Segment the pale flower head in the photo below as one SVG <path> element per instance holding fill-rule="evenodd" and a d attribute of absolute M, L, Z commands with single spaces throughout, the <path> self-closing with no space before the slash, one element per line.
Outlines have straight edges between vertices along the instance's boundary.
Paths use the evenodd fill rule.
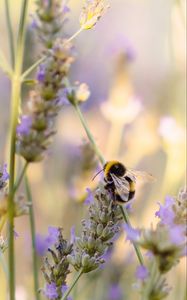
<path fill-rule="evenodd" d="M 95 26 L 98 21 L 103 15 L 109 7 L 107 0 L 86 0 L 84 6 L 80 15 L 79 22 L 80 22 L 81 28 L 86 30 L 90 29 L 94 26 Z"/>
<path fill-rule="evenodd" d="M 160 135 L 167 141 L 171 143 L 173 143 L 180 142 L 185 140 L 185 132 L 183 128 L 181 127 L 180 126 L 173 117 L 169 116 L 164 116 L 160 121 L 159 128 L 158 130 Z"/>
<path fill-rule="evenodd" d="M 81 84 L 80 84 L 76 90 L 75 94 L 76 98 L 79 102 L 85 102 L 90 96 L 90 91 L 88 85 L 84 83 L 83 83 Z"/>

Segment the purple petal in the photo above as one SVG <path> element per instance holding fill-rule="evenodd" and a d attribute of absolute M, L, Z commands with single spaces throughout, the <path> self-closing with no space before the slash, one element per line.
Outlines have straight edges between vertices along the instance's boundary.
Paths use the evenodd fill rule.
<path fill-rule="evenodd" d="M 112 284 L 109 288 L 108 294 L 108 298 L 106 299 L 113 300 L 121 300 L 122 298 L 122 290 L 119 285 L 120 284 L 114 283 L 116 284 Z"/>
<path fill-rule="evenodd" d="M 57 288 L 55 283 L 53 282 L 51 283 L 46 285 L 44 292 L 45 296 L 49 298 L 47 299 L 54 299 L 58 298 Z"/>
<path fill-rule="evenodd" d="M 44 256 L 48 248 L 48 243 L 47 245 L 46 238 L 44 236 L 37 234 L 35 240 L 36 248 L 36 252 L 39 254 L 37 255 Z"/>
<path fill-rule="evenodd" d="M 73 245 L 75 242 L 76 237 L 75 234 L 75 226 L 72 226 L 71 229 L 71 236 L 70 241 Z"/>
<path fill-rule="evenodd" d="M 185 230 L 183 226 L 175 226 L 171 228 L 169 228 L 169 233 L 171 242 L 177 245 L 181 245 L 181 244 L 185 243 L 185 236 L 184 234 Z"/>
<path fill-rule="evenodd" d="M 89 205 L 93 203 L 94 202 L 94 198 L 92 192 L 90 188 L 86 188 L 86 190 L 88 194 L 88 195 L 84 202 L 85 205 Z"/>
<path fill-rule="evenodd" d="M 137 267 L 136 272 L 136 278 L 141 280 L 145 280 L 149 275 L 149 271 L 148 270 L 145 266 L 141 265 Z"/>
<path fill-rule="evenodd" d="M 127 224 L 124 224 L 123 226 L 127 236 L 126 239 L 131 241 L 132 242 L 137 242 L 139 240 L 140 236 L 140 230 L 132 228 L 132 227 Z"/>
<path fill-rule="evenodd" d="M 9 179 L 9 175 L 7 171 L 7 164 L 4 164 L 1 177 L 0 178 L 1 180 L 5 182 L 6 181 Z M 1 170 L 0 173 L 1 175 Z"/>
<path fill-rule="evenodd" d="M 161 219 L 161 223 L 164 224 L 168 225 L 172 225 L 175 217 L 175 214 L 173 210 L 174 199 L 170 197 L 166 197 L 164 205 L 163 205 L 159 203 L 160 207 L 160 208 L 155 214 L 155 216 L 159 217 Z"/>
<path fill-rule="evenodd" d="M 31 116 L 25 115 L 24 114 L 21 118 L 21 122 L 17 127 L 17 134 L 24 135 L 28 135 L 30 131 L 32 124 L 32 120 Z"/>
<path fill-rule="evenodd" d="M 45 65 L 42 64 L 40 65 L 39 66 L 37 74 L 37 79 L 39 82 L 43 82 L 45 78 L 46 70 Z"/>

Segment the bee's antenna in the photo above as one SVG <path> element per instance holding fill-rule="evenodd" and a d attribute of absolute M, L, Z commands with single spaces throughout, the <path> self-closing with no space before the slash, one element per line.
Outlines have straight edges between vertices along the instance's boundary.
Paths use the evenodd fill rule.
<path fill-rule="evenodd" d="M 98 171 L 92 179 L 92 182 L 96 177 L 97 175 L 101 173 L 104 169 L 100 169 L 102 170 Z"/>

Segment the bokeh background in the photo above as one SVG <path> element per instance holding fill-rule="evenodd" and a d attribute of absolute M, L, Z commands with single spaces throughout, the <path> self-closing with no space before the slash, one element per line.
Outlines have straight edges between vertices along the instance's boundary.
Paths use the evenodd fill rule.
<path fill-rule="evenodd" d="M 90 86 L 91 96 L 82 108 L 90 128 L 107 161 L 116 158 L 129 167 L 150 172 L 158 179 L 154 184 L 138 183 L 136 198 L 132 206 L 131 219 L 134 226 L 149 226 L 156 223 L 155 212 L 158 208 L 158 202 L 163 202 L 166 195 L 176 196 L 181 188 L 185 186 L 186 157 L 185 138 L 186 53 L 185 42 L 185 0 L 115 0 L 106 14 L 92 30 L 84 32 L 74 41 L 76 49 L 76 60 L 71 70 L 71 81 L 85 82 Z M 72 107 L 65 105 L 59 115 L 56 126 L 57 133 L 46 159 L 42 162 L 31 165 L 28 171 L 33 194 L 37 233 L 46 234 L 49 225 L 63 227 L 65 237 L 69 238 L 71 226 L 75 225 L 77 236 L 81 230 L 81 219 L 86 217 L 87 209 L 83 202 L 86 196 L 86 187 L 92 188 L 97 184 L 99 177 L 93 182 L 92 177 L 99 168 L 99 164 L 88 144 L 84 131 Z M 116 242 L 111 256 L 105 267 L 82 278 L 74 292 L 74 300 L 132 300 L 139 299 L 136 291 L 134 275 L 137 263 L 132 247 L 125 239 L 123 232 Z M 34 300 L 32 293 L 32 272 L 31 243 L 28 216 L 16 219 L 16 232 L 20 235 L 16 240 L 17 300 Z M 10 96 L 10 82 L 0 70 L 0 163 L 8 161 L 8 147 Z M 183 300 L 185 292 L 185 259 L 169 272 L 168 281 L 173 288 L 167 300 Z M 72 0 L 68 2 L 71 9 L 68 21 L 65 26 L 65 34 L 72 35 L 79 27 L 79 16 L 83 1 Z M 38 44 L 31 27 L 31 18 L 29 18 L 25 56 L 25 68 L 33 63 L 38 54 Z M 9 57 L 4 5 L 4 1 L 0 0 L 0 45 L 6 56 Z M 21 0 L 10 1 L 13 27 L 16 36 Z M 5 300 L 6 280 L 0 268 L 0 299 Z M 23 102 L 27 101 L 28 88 L 24 88 Z M 34 13 L 34 1 L 30 1 L 30 14 Z M 18 172 L 23 160 L 18 159 Z M 42 258 L 38 256 L 38 265 L 41 266 Z M 24 185 L 19 192 L 24 194 Z M 44 281 L 41 275 L 41 288 Z M 111 296 L 113 290 L 117 296 Z"/>

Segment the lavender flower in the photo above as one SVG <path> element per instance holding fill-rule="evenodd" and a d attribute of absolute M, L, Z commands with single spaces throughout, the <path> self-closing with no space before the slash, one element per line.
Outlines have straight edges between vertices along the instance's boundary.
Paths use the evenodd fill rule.
<path fill-rule="evenodd" d="M 115 204 L 109 193 L 104 189 L 101 185 L 95 193 L 94 197 L 95 201 L 90 205 L 89 210 L 89 218 L 82 221 L 83 228 L 81 237 L 76 237 L 76 242 L 74 246 L 72 254 L 68 256 L 68 260 L 71 265 L 78 271 L 81 269 L 84 274 L 98 268 L 104 262 L 103 258 L 108 248 L 112 243 L 112 239 L 119 231 L 119 223 L 121 219 L 121 212 L 119 206 Z"/>
<path fill-rule="evenodd" d="M 62 234 L 62 230 L 58 227 L 58 240 L 54 241 L 53 239 L 54 244 L 51 244 L 49 249 L 48 250 L 51 256 L 50 258 L 46 257 L 43 265 L 42 270 L 46 283 L 46 285 L 43 291 L 46 296 L 50 299 L 61 299 L 62 296 L 65 291 L 66 283 L 66 278 L 69 273 L 70 273 L 69 268 L 69 263 L 67 259 L 67 256 L 71 254 L 72 250 L 72 244 L 68 242 L 63 238 Z M 50 233 L 56 237 L 56 229 L 53 228 L 52 231 L 50 228 Z"/>
<path fill-rule="evenodd" d="M 28 105 L 29 114 L 22 117 L 21 120 L 21 124 L 17 128 L 17 153 L 24 157 L 26 161 L 31 162 L 42 160 L 45 152 L 50 144 L 51 137 L 55 134 L 54 123 L 56 117 L 61 107 L 61 103 L 59 95 L 60 90 L 66 86 L 63 82 L 66 77 L 73 59 L 71 55 L 71 45 L 61 40 L 57 40 L 55 43 L 50 55 L 42 65 L 39 70 L 39 74 L 36 76 L 40 79 L 36 85 L 34 90 L 30 92 L 30 95 Z"/>
<path fill-rule="evenodd" d="M 69 11 L 69 6 L 68 8 L 67 3 L 69 1 L 63 0 L 55 0 L 51 1 L 39 0 L 36 3 L 37 7 L 35 16 L 33 18 L 34 22 L 34 27 L 37 32 L 40 41 L 44 46 L 45 50 L 53 47 L 55 40 L 59 37 L 63 30 L 65 21 L 67 20 L 67 15 Z"/>
<path fill-rule="evenodd" d="M 87 197 L 84 202 L 85 205 L 89 205 L 93 203 L 94 201 L 94 197 L 92 192 L 91 189 L 87 188 L 86 187 L 86 191 L 88 195 L 87 196 Z"/>

